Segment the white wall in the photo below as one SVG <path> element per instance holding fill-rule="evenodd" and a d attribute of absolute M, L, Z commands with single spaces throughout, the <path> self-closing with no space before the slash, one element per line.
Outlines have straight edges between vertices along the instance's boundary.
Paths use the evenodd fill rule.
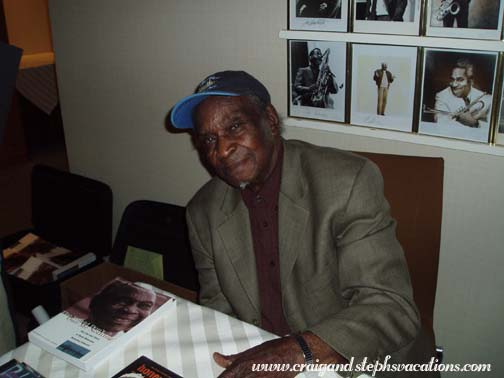
<path fill-rule="evenodd" d="M 110 185 L 114 194 L 114 219 L 116 227 L 124 208 L 130 201 L 145 198 L 185 205 L 194 192 L 209 177 L 201 166 L 187 134 L 171 134 L 164 129 L 164 119 L 173 104 L 181 97 L 192 92 L 198 81 L 208 74 L 222 69 L 244 69 L 260 79 L 270 90 L 274 104 L 282 115 L 287 115 L 287 42 L 278 38 L 278 31 L 287 27 L 287 0 L 50 0 L 50 9 L 65 132 L 71 170 L 104 181 Z M 412 155 L 441 156 L 445 159 L 445 183 L 442 239 L 435 318 L 437 341 L 445 347 L 447 362 L 493 363 L 493 372 L 484 377 L 501 377 L 504 370 L 502 326 L 504 277 L 500 270 L 504 263 L 504 158 L 399 142 L 290 127 L 284 132 L 287 138 L 303 139 L 318 144 L 356 150 Z"/>

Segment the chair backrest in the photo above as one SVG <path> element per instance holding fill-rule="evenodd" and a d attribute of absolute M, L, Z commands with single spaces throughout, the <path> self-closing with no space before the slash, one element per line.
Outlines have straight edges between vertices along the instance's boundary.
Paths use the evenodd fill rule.
<path fill-rule="evenodd" d="M 47 240 L 70 249 L 96 253 L 97 257 L 109 255 L 112 242 L 112 192 L 109 186 L 96 180 L 43 165 L 35 165 L 32 171 L 32 222 L 35 233 Z"/>
<path fill-rule="evenodd" d="M 392 216 L 397 220 L 397 236 L 404 250 L 411 277 L 415 300 L 420 312 L 423 324 L 434 340 L 433 325 L 433 315 L 436 291 L 441 231 L 444 163 L 442 158 L 416 157 L 357 152 L 375 162 L 379 167 L 384 178 L 384 187 L 385 195 L 390 204 Z"/>
<path fill-rule="evenodd" d="M 124 264 L 129 246 L 162 255 L 163 269 L 163 279 L 196 292 L 199 288 L 197 275 L 191 251 L 185 217 L 185 207 L 148 200 L 139 200 L 130 203 L 124 211 L 111 253 L 110 261 L 120 265 Z"/>

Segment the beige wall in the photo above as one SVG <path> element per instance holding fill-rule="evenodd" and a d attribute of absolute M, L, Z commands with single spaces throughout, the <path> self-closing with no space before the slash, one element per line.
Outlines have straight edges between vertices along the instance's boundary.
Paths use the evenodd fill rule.
<path fill-rule="evenodd" d="M 114 193 L 116 227 L 123 209 L 130 201 L 145 198 L 185 205 L 194 192 L 208 177 L 201 166 L 186 134 L 171 134 L 164 130 L 164 119 L 172 105 L 182 96 L 191 92 L 199 80 L 209 73 L 224 69 L 244 69 L 261 79 L 270 90 L 276 107 L 285 117 L 287 98 L 287 43 L 278 38 L 278 31 L 287 27 L 287 0 L 51 0 L 50 5 L 63 117 L 71 170 L 109 183 Z M 501 328 L 504 280 L 501 268 L 504 264 L 504 158 L 391 141 L 290 127 L 284 136 L 347 149 L 414 155 L 441 156 L 445 158 L 445 183 L 442 243 L 435 317 L 435 326 L 439 343 L 445 346 L 447 362 L 486 362 L 494 364 L 493 372 L 484 377 L 500 377 L 504 367 L 500 354 L 504 346 Z"/>

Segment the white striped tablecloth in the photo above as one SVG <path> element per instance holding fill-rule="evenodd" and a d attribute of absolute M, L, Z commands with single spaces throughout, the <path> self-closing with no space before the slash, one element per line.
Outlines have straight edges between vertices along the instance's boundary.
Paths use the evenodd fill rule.
<path fill-rule="evenodd" d="M 276 336 L 254 326 L 224 314 L 177 297 L 176 311 L 168 311 L 165 316 L 154 324 L 150 329 L 115 352 L 92 372 L 85 372 L 46 352 L 31 343 L 27 343 L 7 353 L 0 357 L 0 365 L 14 358 L 27 363 L 47 378 L 61 378 L 86 377 L 109 378 L 138 357 L 144 355 L 175 372 L 185 378 L 202 378 L 217 377 L 223 370 L 213 361 L 212 353 L 216 351 L 226 354 L 234 354 L 276 337 Z M 318 377 L 317 373 L 312 372 L 304 374 L 299 374 L 298 377 Z M 335 372 L 323 374 L 324 377 L 340 377 Z"/>

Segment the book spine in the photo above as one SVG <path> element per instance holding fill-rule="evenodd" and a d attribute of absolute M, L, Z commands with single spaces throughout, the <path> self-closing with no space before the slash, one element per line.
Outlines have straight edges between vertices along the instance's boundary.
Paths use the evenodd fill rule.
<path fill-rule="evenodd" d="M 53 280 L 57 280 L 63 278 L 85 266 L 95 261 L 97 256 L 93 253 L 88 253 L 72 262 L 53 271 L 52 274 Z"/>

